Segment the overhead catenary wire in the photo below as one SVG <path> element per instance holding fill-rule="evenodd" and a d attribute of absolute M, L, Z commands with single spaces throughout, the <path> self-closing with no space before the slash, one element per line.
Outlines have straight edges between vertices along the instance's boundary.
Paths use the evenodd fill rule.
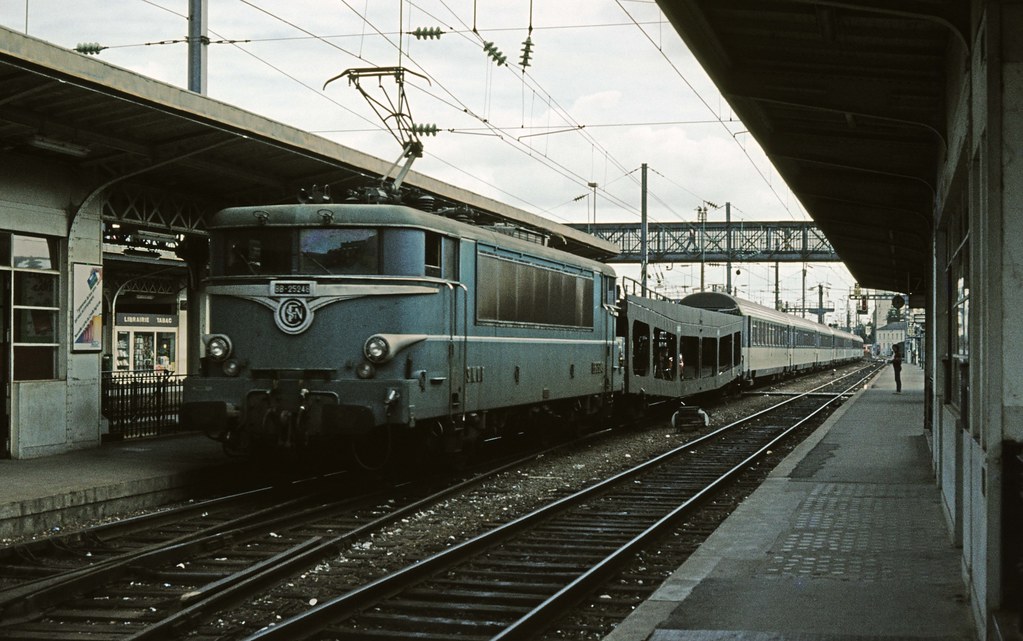
<path fill-rule="evenodd" d="M 230 40 L 226 38 L 218 42 L 234 45 L 242 52 L 293 81 L 325 97 L 334 104 L 372 124 L 372 122 L 351 109 L 329 98 L 325 94 L 243 47 L 237 46 L 241 42 L 263 42 L 287 39 L 277 38 Z M 238 0 L 243 4 L 272 18 L 304 34 L 305 38 L 318 40 L 338 50 L 359 60 L 364 60 L 361 45 L 359 52 L 349 50 L 334 43 L 327 37 L 319 35 L 248 0 Z M 444 91 L 460 105 L 462 111 L 487 124 L 487 129 L 493 132 L 504 142 L 513 146 L 512 140 L 517 138 L 503 128 L 498 128 L 487 122 L 488 118 L 476 114 L 431 76 L 431 81 L 443 87 Z M 547 97 L 548 103 L 566 123 L 573 123 L 571 115 L 558 104 L 549 93 L 530 79 L 532 90 Z M 389 42 L 388 35 L 365 18 L 365 12 L 360 15 L 346 0 L 344 3 L 354 14 L 363 18 L 363 34 L 365 34 L 365 26 L 369 26 L 379 35 Z M 621 169 L 625 168 L 595 139 L 587 134 L 583 136 L 593 147 L 600 148 L 605 158 Z M 571 171 L 566 174 L 564 165 L 559 164 L 558 173 L 578 183 L 582 186 L 590 182 L 586 178 Z M 614 202 L 623 209 L 637 213 L 635 206 L 623 201 L 608 193 L 602 191 L 603 196 L 610 202 Z M 536 156 L 534 147 L 529 146 L 530 156 L 551 168 L 552 160 L 545 151 L 542 156 Z M 474 5 L 474 23 L 472 29 L 459 32 L 464 35 L 472 33 L 482 40 L 478 33 L 476 21 L 476 9 Z M 164 7 L 149 0 L 141 1 L 183 18 L 184 15 Z M 400 23 L 398 51 L 401 60 L 402 49 L 400 37 L 404 26 Z M 442 0 L 441 4 L 457 19 L 457 14 Z M 584 25 L 584 27 L 599 28 L 618 25 L 599 24 L 601 25 Z M 427 16 L 433 15 L 411 2 L 410 6 L 415 6 Z M 531 5 L 530 11 L 529 30 L 533 29 Z M 584 125 L 574 124 L 574 128 L 582 130 Z M 578 24 L 570 27 L 555 27 L 558 28 L 579 28 Z M 416 68 L 426 71 L 420 65 L 416 64 Z M 431 94 L 429 90 L 424 90 L 425 94 Z M 218 37 L 224 37 L 210 30 Z M 469 173 L 475 180 L 479 178 Z M 385 130 L 382 126 L 376 130 Z"/>
<path fill-rule="evenodd" d="M 640 31 L 662 56 L 676 74 L 706 108 L 717 118 L 721 120 L 718 113 L 688 79 L 668 57 L 663 50 L 635 20 L 626 7 L 622 4 L 622 0 L 615 1 L 622 10 L 636 25 Z M 728 132 L 754 169 L 768 187 L 785 210 L 794 217 L 793 213 L 769 179 L 765 176 L 744 147 L 739 143 L 723 121 L 721 121 L 721 125 Z"/>
<path fill-rule="evenodd" d="M 523 137 L 521 127 L 518 133 L 506 127 L 497 126 L 486 117 L 487 113 L 477 114 L 435 78 L 430 77 L 450 99 L 445 100 L 438 94 L 420 86 L 419 90 L 480 121 L 485 125 L 472 133 L 489 132 L 503 142 L 534 159 L 565 178 L 582 186 L 587 185 L 593 178 L 581 175 L 550 156 L 549 141 L 541 149 L 532 144 L 524 146 L 517 139 Z M 586 130 L 612 126 L 626 126 L 627 123 L 586 126 L 575 121 L 569 112 L 528 74 L 523 73 L 521 82 L 537 95 L 542 95 L 549 106 L 548 117 L 555 115 L 568 126 L 562 126 L 557 122 L 548 123 L 547 132 L 578 131 L 580 136 L 601 156 L 608 167 L 614 167 L 627 175 L 631 174 L 614 155 Z M 362 49 L 353 51 L 311 31 L 264 8 L 249 0 L 239 0 L 244 4 L 302 33 L 304 38 L 316 39 L 356 59 L 368 62 L 363 56 Z M 334 104 L 372 124 L 372 122 L 351 109 L 336 101 L 277 66 L 248 50 L 235 44 L 239 50 L 284 76 L 325 97 Z M 600 190 L 601 198 L 627 212 L 638 215 L 638 208 L 631 203 L 623 201 L 602 186 Z M 368 20 L 363 19 L 363 34 L 367 26 L 397 49 L 401 57 L 403 48 L 400 36 L 405 27 L 403 19 L 400 25 L 398 45 L 394 44 L 384 31 L 380 30 Z M 461 22 L 463 29 L 451 30 L 461 36 L 481 40 L 474 11 L 474 22 L 471 30 Z M 549 28 L 604 28 L 608 24 L 594 25 L 574 25 Z M 665 200 L 654 193 L 652 200 L 660 204 L 670 211 Z M 365 18 L 365 11 L 361 15 L 347 2 L 343 2 L 355 15 Z M 459 21 L 457 13 L 441 0 L 441 4 Z M 427 16 L 433 15 L 415 3 L 409 2 Z M 148 0 L 142 1 L 175 14 L 180 15 Z M 620 23 L 627 25 L 648 24 L 640 23 L 629 15 L 631 23 Z M 544 128 L 531 128 L 529 135 L 534 136 Z M 423 67 L 409 57 L 415 67 L 424 71 Z M 537 29 L 543 28 L 532 24 L 532 16 L 530 16 L 530 27 Z M 476 180 L 480 180 L 479 176 L 465 172 Z M 266 41 L 275 39 L 248 39 L 252 41 Z M 375 127 L 382 132 L 384 127 Z M 459 130 L 452 128 L 452 132 L 465 130 Z M 605 186 L 608 181 L 602 181 Z M 639 180 L 634 178 L 637 185 Z"/>

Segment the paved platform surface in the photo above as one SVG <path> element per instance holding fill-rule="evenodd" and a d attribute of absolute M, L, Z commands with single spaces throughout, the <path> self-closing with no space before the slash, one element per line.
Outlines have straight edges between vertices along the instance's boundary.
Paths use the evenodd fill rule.
<path fill-rule="evenodd" d="M 924 372 L 916 365 L 903 365 L 903 394 L 895 394 L 894 377 L 890 365 L 848 402 L 773 472 L 770 478 L 739 507 L 661 588 L 604 640 L 609 641 L 851 641 L 869 639 L 932 639 L 970 641 L 976 638 L 960 573 L 960 551 L 952 546 L 931 469 L 928 440 L 923 427 Z"/>
<path fill-rule="evenodd" d="M 224 455 L 219 443 L 195 433 L 105 444 L 100 447 L 76 451 L 49 457 L 21 460 L 0 460 L 0 545 L 4 538 L 30 535 L 59 528 L 66 529 L 85 519 L 93 519 L 182 499 L 191 491 L 222 476 L 226 467 L 235 466 L 244 471 L 243 464 Z"/>

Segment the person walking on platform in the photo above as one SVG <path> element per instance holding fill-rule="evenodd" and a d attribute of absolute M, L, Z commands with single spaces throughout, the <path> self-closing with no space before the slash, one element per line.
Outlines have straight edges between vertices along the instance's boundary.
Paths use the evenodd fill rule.
<path fill-rule="evenodd" d="M 896 394 L 901 394 L 902 381 L 901 380 L 901 368 L 902 364 L 901 349 L 897 344 L 893 346 L 893 357 L 891 363 L 892 363 L 896 387 Z"/>

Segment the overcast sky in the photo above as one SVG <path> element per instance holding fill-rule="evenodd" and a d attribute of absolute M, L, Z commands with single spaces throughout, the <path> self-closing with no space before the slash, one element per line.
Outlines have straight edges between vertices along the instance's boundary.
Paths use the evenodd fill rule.
<path fill-rule="evenodd" d="M 425 154 L 413 164 L 417 171 L 559 222 L 584 222 L 595 214 L 591 182 L 595 182 L 597 222 L 639 221 L 641 164 L 649 165 L 648 207 L 651 221 L 694 221 L 699 205 L 731 203 L 733 222 L 810 219 L 651 0 L 562 0 L 531 3 L 526 0 L 210 0 L 208 24 L 211 41 L 208 54 L 207 93 L 210 97 L 326 137 L 388 161 L 398 158 L 402 149 L 356 88 L 343 79 L 322 88 L 325 81 L 350 68 L 402 66 L 427 78 L 406 74 L 408 108 L 415 122 L 438 126 L 438 136 L 424 137 Z M 0 0 L 0 24 L 70 49 L 80 42 L 97 42 L 105 48 L 97 58 L 177 86 L 187 87 L 187 0 Z M 844 323 L 846 298 L 854 280 L 840 264 L 813 264 L 806 274 L 807 287 L 824 284 Z M 741 296 L 771 305 L 774 286 L 774 265 L 741 265 L 733 280 Z M 699 266 L 667 265 L 651 268 L 651 285 L 660 282 L 670 295 L 699 285 Z M 782 265 L 781 298 L 801 305 L 802 266 Z M 395 97 L 397 85 L 389 78 L 363 81 L 363 88 L 376 98 Z M 532 63 L 525 69 L 520 65 L 522 44 L 532 25 Z M 436 39 L 415 39 L 412 30 L 439 26 L 445 34 Z M 707 268 L 707 284 L 725 282 L 724 266 Z M 499 66 L 483 50 L 489 41 L 508 58 Z M 709 221 L 724 221 L 724 209 L 709 208 Z M 634 275 L 637 270 L 615 266 L 619 273 Z"/>

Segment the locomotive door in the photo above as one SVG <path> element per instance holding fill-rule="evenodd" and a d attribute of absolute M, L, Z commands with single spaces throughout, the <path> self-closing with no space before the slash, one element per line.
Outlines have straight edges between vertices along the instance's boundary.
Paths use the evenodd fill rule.
<path fill-rule="evenodd" d="M 451 284 L 448 289 L 451 297 L 450 306 L 450 330 L 448 355 L 449 375 L 448 379 L 449 383 L 448 395 L 449 401 L 449 412 L 453 415 L 460 412 L 473 411 L 478 407 L 478 400 L 474 397 L 478 394 L 479 382 L 474 375 L 477 369 L 468 367 L 468 340 L 467 313 L 468 295 L 465 286 L 460 284 Z"/>
<path fill-rule="evenodd" d="M 11 271 L 0 271 L 0 389 L 2 393 L 3 411 L 0 417 L 0 435 L 3 439 L 3 448 L 0 452 L 0 458 L 10 458 L 11 452 L 11 434 L 10 415 L 11 399 L 10 378 L 11 330 L 9 320 L 11 316 L 10 304 L 11 300 Z"/>

